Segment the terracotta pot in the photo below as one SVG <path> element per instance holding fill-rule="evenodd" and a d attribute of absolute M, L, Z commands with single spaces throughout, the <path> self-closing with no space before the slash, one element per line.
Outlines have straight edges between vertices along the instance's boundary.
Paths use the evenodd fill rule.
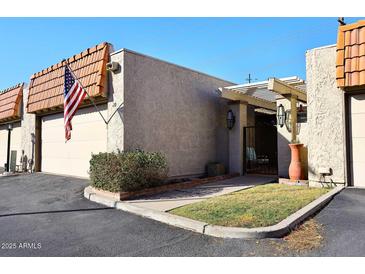
<path fill-rule="evenodd" d="M 302 171 L 300 157 L 300 148 L 303 147 L 303 144 L 289 144 L 289 146 L 291 150 L 291 162 L 289 168 L 289 176 L 290 180 L 295 181 L 300 180 L 302 177 Z"/>

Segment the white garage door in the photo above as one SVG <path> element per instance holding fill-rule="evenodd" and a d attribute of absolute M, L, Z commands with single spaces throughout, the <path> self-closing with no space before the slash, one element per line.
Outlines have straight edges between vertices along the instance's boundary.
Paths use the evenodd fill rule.
<path fill-rule="evenodd" d="M 351 156 L 350 158 L 352 185 L 361 187 L 365 187 L 365 93 L 360 95 L 354 95 L 350 97 L 350 117 L 351 125 L 350 129 L 351 135 Z"/>
<path fill-rule="evenodd" d="M 16 122 L 18 123 L 13 123 L 13 129 L 11 133 L 11 145 L 10 150 L 13 151 L 17 151 L 16 158 L 16 162 L 17 166 L 20 162 L 21 152 L 21 131 L 20 122 Z M 0 128 L 0 167 L 4 167 L 5 164 L 7 160 L 7 150 L 8 134 L 7 125 L 1 125 Z"/>
<path fill-rule="evenodd" d="M 65 144 L 65 135 L 63 117 L 63 113 L 55 114 L 42 117 L 42 161 L 41 159 L 42 166 L 41 171 L 56 174 L 69 175 L 83 177 L 88 177 L 89 162 L 92 153 L 105 152 L 107 147 L 107 129 L 105 124 L 99 114 L 94 108 L 85 108 L 78 110 L 72 121 L 73 129 L 71 133 L 71 139 Z M 106 116 L 106 107 L 100 107 L 105 118 Z"/>

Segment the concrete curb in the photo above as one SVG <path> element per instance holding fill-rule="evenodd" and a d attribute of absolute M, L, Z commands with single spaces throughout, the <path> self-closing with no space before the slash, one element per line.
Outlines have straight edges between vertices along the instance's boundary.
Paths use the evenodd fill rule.
<path fill-rule="evenodd" d="M 205 234 L 212 236 L 218 237 L 229 238 L 244 238 L 249 239 L 272 238 L 278 238 L 284 236 L 299 224 L 322 208 L 332 199 L 334 195 L 338 194 L 345 187 L 339 186 L 341 187 L 337 187 L 313 201 L 301 209 L 289 216 L 278 224 L 266 227 L 252 228 L 222 227 L 222 226 L 208 225 L 205 229 Z"/>
<path fill-rule="evenodd" d="M 118 209 L 148 218 L 165 223 L 171 225 L 176 226 L 193 231 L 200 233 L 204 233 L 204 228 L 209 224 L 198 221 L 193 220 L 188 218 L 182 217 L 164 212 L 159 211 L 137 206 L 131 204 L 127 202 L 123 202 L 119 200 L 112 199 L 108 197 L 103 197 L 94 193 L 92 187 L 89 186 L 84 189 L 84 197 L 94 202 Z"/>
<path fill-rule="evenodd" d="M 278 238 L 283 236 L 299 224 L 322 208 L 337 194 L 345 188 L 342 186 L 338 186 L 291 215 L 276 225 L 266 227 L 252 228 L 229 227 L 210 225 L 206 223 L 175 215 L 168 213 L 137 206 L 124 202 L 106 197 L 103 197 L 92 192 L 92 188 L 90 186 L 85 188 L 84 193 L 84 197 L 92 201 L 111 207 L 132 213 L 168 224 L 211 236 L 223 238 L 238 238 L 249 239 L 272 238 Z"/>

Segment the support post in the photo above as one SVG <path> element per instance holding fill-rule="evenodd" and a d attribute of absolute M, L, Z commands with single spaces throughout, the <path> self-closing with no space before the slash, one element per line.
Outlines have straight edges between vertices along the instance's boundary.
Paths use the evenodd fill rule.
<path fill-rule="evenodd" d="M 302 171 L 300 155 L 300 150 L 303 145 L 304 144 L 298 144 L 297 141 L 297 101 L 298 97 L 295 95 L 291 95 L 290 99 L 291 105 L 291 144 L 289 144 L 289 146 L 291 150 L 291 162 L 289 166 L 289 176 L 291 181 L 297 181 L 301 179 L 302 179 Z"/>
<path fill-rule="evenodd" d="M 7 151 L 7 163 L 6 172 L 10 172 L 10 149 L 11 143 L 10 145 L 11 139 L 11 130 L 9 127 L 8 132 L 8 136 Z"/>
<path fill-rule="evenodd" d="M 296 143 L 297 139 L 297 99 L 298 99 L 296 95 L 292 95 L 290 96 L 291 108 L 291 143 Z"/>
<path fill-rule="evenodd" d="M 37 116 L 36 118 L 35 125 L 35 139 L 34 148 L 35 152 L 34 167 L 34 171 L 36 172 L 40 172 L 42 164 L 41 163 L 41 153 L 42 149 L 41 148 L 42 144 L 41 140 L 42 136 L 41 129 L 42 131 L 42 122 L 41 117 Z"/>

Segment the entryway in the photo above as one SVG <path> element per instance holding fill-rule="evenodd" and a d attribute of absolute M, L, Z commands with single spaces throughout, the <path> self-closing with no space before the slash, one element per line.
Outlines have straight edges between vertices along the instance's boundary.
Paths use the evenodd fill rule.
<path fill-rule="evenodd" d="M 244 127 L 244 174 L 249 174 L 277 175 L 278 171 L 277 162 L 277 130 L 275 126 L 271 125 L 261 125 L 259 126 L 254 126 Z"/>

